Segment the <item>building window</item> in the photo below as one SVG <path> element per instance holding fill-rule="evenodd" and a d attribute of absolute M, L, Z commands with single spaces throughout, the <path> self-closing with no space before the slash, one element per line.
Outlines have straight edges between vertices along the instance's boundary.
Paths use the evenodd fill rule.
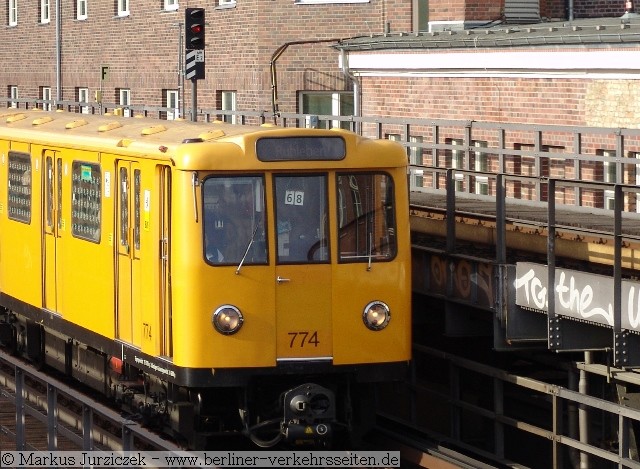
<path fill-rule="evenodd" d="M 164 0 L 164 10 L 167 11 L 173 11 L 178 10 L 179 6 L 178 4 L 178 0 Z"/>
<path fill-rule="evenodd" d="M 7 189 L 8 187 L 8 218 L 29 224 L 31 219 L 31 185 L 32 181 L 31 162 L 30 155 L 28 154 L 9 151 L 8 158 L 9 168 Z"/>
<path fill-rule="evenodd" d="M 353 97 L 353 93 L 349 92 L 302 92 L 300 101 L 302 114 L 319 115 L 346 116 L 353 116 L 354 112 Z M 318 127 L 325 128 L 336 127 L 349 130 L 351 126 L 351 122 L 347 121 L 331 120 L 318 121 Z"/>
<path fill-rule="evenodd" d="M 413 31 L 429 31 L 429 9 L 428 0 L 413 0 L 413 9 Z"/>
<path fill-rule="evenodd" d="M 411 144 L 409 148 L 409 154 L 410 164 L 422 166 L 423 164 L 423 147 L 421 146 L 423 142 L 423 137 L 419 136 L 410 136 L 410 140 Z M 423 177 L 424 171 L 420 168 L 412 168 L 411 171 L 412 176 L 411 181 L 412 187 L 424 187 Z"/>
<path fill-rule="evenodd" d="M 224 111 L 236 111 L 236 91 L 220 91 L 219 93 L 220 109 Z M 221 117 L 224 122 L 235 124 L 237 123 L 237 116 L 233 114 L 229 115 L 226 114 Z"/>
<path fill-rule="evenodd" d="M 42 109 L 46 111 L 50 111 L 52 110 L 51 97 L 51 88 L 49 87 L 40 87 L 40 97 L 42 101 Z"/>
<path fill-rule="evenodd" d="M 50 0 L 41 0 L 40 5 L 40 21 L 43 25 L 50 22 Z"/>
<path fill-rule="evenodd" d="M 77 0 L 76 3 L 76 19 L 79 20 L 86 20 L 88 16 L 87 11 L 87 0 Z"/>
<path fill-rule="evenodd" d="M 178 90 L 165 90 L 164 97 L 164 105 L 167 109 L 166 114 L 166 120 L 174 120 L 180 116 L 179 107 L 179 94 Z"/>
<path fill-rule="evenodd" d="M 129 0 L 117 0 L 117 16 L 121 17 L 125 16 L 129 16 L 130 12 L 129 11 Z"/>
<path fill-rule="evenodd" d="M 123 107 L 123 115 L 126 117 L 131 117 L 132 113 L 128 106 L 130 106 L 130 102 L 131 94 L 130 89 L 125 89 L 119 88 L 121 89 L 117 89 L 118 97 L 117 96 L 119 106 Z"/>
<path fill-rule="evenodd" d="M 8 0 L 8 25 L 11 26 L 16 26 L 18 22 L 17 1 L 18 0 Z"/>
<path fill-rule="evenodd" d="M 236 0 L 218 0 L 218 8 L 227 8 L 232 7 L 236 5 Z"/>
<path fill-rule="evenodd" d="M 473 151 L 474 165 L 474 171 L 485 172 L 489 172 L 488 155 L 485 151 Z M 480 175 L 475 177 L 475 194 L 488 195 L 489 193 L 489 187 L 488 176 Z M 473 141 L 473 146 L 477 148 L 487 148 L 487 142 L 483 141 Z"/>
<path fill-rule="evenodd" d="M 17 103 L 18 95 L 18 87 L 14 85 L 10 85 L 12 86 L 9 86 L 9 96 L 11 100 L 9 104 L 9 107 L 13 108 L 17 108 L 18 106 L 18 101 Z"/>
<path fill-rule="evenodd" d="M 603 170 L 603 182 L 613 184 L 617 184 L 617 163 L 605 160 Z M 615 191 L 613 189 L 604 191 L 604 208 L 610 210 L 614 210 L 615 206 Z M 601 153 L 604 158 L 615 158 L 617 152 L 610 150 L 603 150 Z"/>
<path fill-rule="evenodd" d="M 83 114 L 90 114 L 90 107 L 88 106 L 89 100 L 89 89 L 84 87 L 80 87 L 76 89 L 76 98 L 79 103 L 81 103 L 79 106 L 79 112 Z"/>
<path fill-rule="evenodd" d="M 72 225 L 72 232 L 73 236 L 90 241 L 96 242 L 100 242 L 101 214 L 101 172 L 99 164 L 74 161 L 72 165 L 72 213 L 71 217 Z"/>
<path fill-rule="evenodd" d="M 463 150 L 457 148 L 451 150 L 451 168 L 456 169 L 465 169 L 464 161 L 465 153 Z M 456 192 L 464 192 L 464 181 L 465 177 L 463 173 L 454 173 L 455 187 Z M 464 143 L 462 139 L 450 139 L 449 144 L 462 147 Z"/>

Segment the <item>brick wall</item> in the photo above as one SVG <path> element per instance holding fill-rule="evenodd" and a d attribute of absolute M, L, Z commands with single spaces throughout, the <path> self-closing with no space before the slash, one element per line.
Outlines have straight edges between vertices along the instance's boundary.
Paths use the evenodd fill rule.
<path fill-rule="evenodd" d="M 198 104 L 200 108 L 214 108 L 217 90 L 237 91 L 237 109 L 271 110 L 271 82 L 270 63 L 272 54 L 286 42 L 306 41 L 310 44 L 291 45 L 277 61 L 280 110 L 288 112 L 297 111 L 297 90 L 348 90 L 351 86 L 338 67 L 338 52 L 331 47 L 332 42 L 311 43 L 366 34 L 382 34 L 386 28 L 397 31 L 411 31 L 411 2 L 406 0 L 373 0 L 369 3 L 312 5 L 295 4 L 293 0 L 238 0 L 236 8 L 217 9 L 207 6 L 206 79 L 198 82 Z M 162 0 L 143 0 L 130 3 L 130 16 L 118 17 L 113 2 L 88 1 L 88 19 L 76 21 L 75 2 L 62 2 L 62 99 L 75 100 L 77 87 L 89 87 L 91 96 L 100 86 L 100 65 L 110 66 L 108 78 L 104 83 L 104 101 L 115 102 L 118 88 L 131 88 L 131 105 L 163 105 L 162 90 L 178 88 L 178 23 L 184 22 L 184 7 L 202 6 L 203 2 L 181 1 L 179 11 L 165 12 Z M 39 86 L 51 86 L 54 98 L 56 94 L 55 53 L 55 13 L 52 2 L 51 23 L 39 25 L 39 1 L 18 3 L 18 26 L 0 28 L 2 44 L 13 44 L 0 50 L 1 63 L 13 65 L 0 70 L 0 85 L 7 97 L 9 85 L 18 85 L 20 98 L 37 98 Z M 190 102 L 191 83 L 186 82 L 185 101 Z M 0 18 L 7 18 L 6 1 L 0 7 Z M 28 60 L 16 60 L 16 49 L 21 57 Z"/>
<path fill-rule="evenodd" d="M 324 40 L 412 30 L 413 0 L 372 0 L 366 3 L 344 4 L 297 4 L 292 0 L 238 0 L 235 8 L 215 9 L 212 2 L 207 2 L 207 78 L 199 82 L 199 108 L 216 107 L 215 97 L 219 90 L 237 91 L 237 108 L 245 110 L 270 110 L 272 88 L 270 66 L 272 54 L 286 42 Z M 88 87 L 91 95 L 100 87 L 100 65 L 109 65 L 110 73 L 104 84 L 104 101 L 116 102 L 116 89 L 129 87 L 133 105 L 163 105 L 163 90 L 179 88 L 178 39 L 184 8 L 203 5 L 202 1 L 182 0 L 179 11 L 165 12 L 162 0 L 142 0 L 131 2 L 130 15 L 118 18 L 113 1 L 88 1 L 88 19 L 76 21 L 75 2 L 62 1 L 62 99 L 75 100 L 77 87 Z M 564 117 L 555 112 L 555 103 L 541 101 L 532 117 L 528 111 L 530 99 L 510 106 L 509 93 L 519 94 L 531 84 L 531 98 L 549 96 L 562 101 L 571 109 L 590 110 L 589 103 L 579 97 L 587 91 L 583 82 L 498 80 L 487 82 L 449 83 L 445 80 L 433 80 L 421 85 L 408 84 L 419 94 L 417 99 L 438 114 L 465 115 L 464 105 L 473 113 L 481 112 L 487 119 L 518 119 L 524 111 L 531 117 L 553 123 Z M 7 97 L 9 85 L 18 85 L 21 98 L 38 99 L 40 86 L 49 86 L 56 96 L 56 13 L 52 2 L 51 23 L 40 24 L 39 1 L 18 2 L 18 26 L 7 27 L 7 0 L 0 2 L 0 17 L 4 23 L 0 29 L 0 39 L 5 46 L 0 49 L 0 59 L 5 66 L 0 70 L 0 87 Z M 349 90 L 351 85 L 338 68 L 338 53 L 328 42 L 291 45 L 276 62 L 280 111 L 296 112 L 298 90 Z M 437 0 L 429 2 L 430 21 L 488 20 L 499 16 L 504 3 L 485 0 Z M 373 97 L 366 111 L 397 114 L 413 110 L 413 98 L 400 103 L 388 93 L 399 85 L 392 80 L 386 84 L 375 85 L 382 95 Z M 622 13 L 623 1 L 575 0 L 576 16 L 618 15 Z M 540 0 L 542 16 L 557 17 L 564 15 L 564 0 Z M 472 97 L 480 91 L 487 100 L 482 105 Z M 190 101 L 191 85 L 187 82 L 184 91 L 186 102 Z M 452 109 L 446 103 L 455 100 L 462 105 Z"/>

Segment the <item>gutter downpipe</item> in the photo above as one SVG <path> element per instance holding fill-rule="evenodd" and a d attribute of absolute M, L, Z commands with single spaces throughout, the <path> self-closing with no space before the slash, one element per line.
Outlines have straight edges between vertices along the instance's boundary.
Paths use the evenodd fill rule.
<path fill-rule="evenodd" d="M 61 50 L 62 46 L 61 41 L 61 0 L 56 0 L 55 4 L 56 16 L 56 108 L 57 110 L 58 103 L 61 99 L 61 89 L 62 77 Z"/>
<path fill-rule="evenodd" d="M 278 47 L 272 55 L 270 63 L 272 98 L 272 105 L 273 121 L 274 125 L 277 125 L 277 119 L 280 115 L 278 100 L 277 77 L 276 62 L 281 55 L 285 52 L 288 47 L 292 45 L 313 44 L 332 42 L 338 42 L 343 39 L 337 38 L 332 38 L 330 39 L 323 39 L 309 40 L 293 41 L 285 43 Z"/>
<path fill-rule="evenodd" d="M 355 117 L 361 117 L 360 100 L 360 86 L 357 77 L 351 73 L 348 64 L 348 55 L 346 54 L 344 49 L 341 49 L 340 56 L 340 62 L 342 70 L 345 76 L 350 79 L 353 85 L 353 104 L 354 108 L 353 112 Z M 361 121 L 354 121 L 354 130 L 357 134 L 361 134 Z"/>
<path fill-rule="evenodd" d="M 569 21 L 573 21 L 574 19 L 574 0 L 569 0 L 568 5 L 569 15 Z"/>

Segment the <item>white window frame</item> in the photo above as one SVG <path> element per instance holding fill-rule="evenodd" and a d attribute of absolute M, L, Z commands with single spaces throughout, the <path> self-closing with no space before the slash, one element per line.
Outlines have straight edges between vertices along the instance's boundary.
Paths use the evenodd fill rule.
<path fill-rule="evenodd" d="M 117 16 L 120 17 L 128 16 L 130 15 L 129 4 L 129 0 L 117 0 Z"/>
<path fill-rule="evenodd" d="M 351 115 L 351 111 L 349 114 L 343 113 L 342 109 L 343 105 L 343 97 L 346 95 L 352 95 L 352 92 L 310 92 L 304 91 L 299 93 L 300 102 L 299 107 L 299 112 L 303 114 L 319 114 L 304 108 L 305 95 L 318 95 L 322 97 L 328 97 L 331 101 L 331 115 L 342 116 Z M 330 126 L 334 128 L 341 128 L 342 125 L 348 125 L 348 122 L 336 120 L 330 121 Z M 307 126 L 310 126 L 310 119 L 307 117 Z M 326 120 L 321 122 L 327 122 Z"/>
<path fill-rule="evenodd" d="M 79 87 L 78 90 L 78 102 L 81 103 L 89 103 L 90 101 L 89 88 L 83 87 Z M 90 107 L 88 106 L 89 105 L 85 106 L 80 105 L 79 108 L 81 114 L 89 114 L 90 112 Z"/>
<path fill-rule="evenodd" d="M 14 85 L 10 86 L 10 96 L 11 100 L 15 100 L 19 99 L 19 97 L 18 86 Z M 9 107 L 12 108 L 16 108 L 19 106 L 18 105 L 17 101 L 11 101 Z"/>
<path fill-rule="evenodd" d="M 409 148 L 409 158 L 410 164 L 422 166 L 424 162 L 423 159 L 423 147 L 411 145 Z M 424 187 L 424 170 L 421 168 L 411 168 L 411 175 L 410 182 L 411 188 L 417 188 Z M 423 144 L 423 136 L 410 136 L 409 139 L 411 144 Z"/>
<path fill-rule="evenodd" d="M 476 171 L 489 172 L 489 167 L 488 154 L 485 152 L 474 152 L 474 170 Z M 475 193 L 481 195 L 489 195 L 489 184 L 487 176 L 475 176 Z M 474 141 L 473 146 L 477 148 L 487 148 L 488 146 L 486 141 Z"/>
<path fill-rule="evenodd" d="M 8 3 L 8 26 L 17 26 L 18 22 L 17 0 L 9 0 Z"/>
<path fill-rule="evenodd" d="M 221 110 L 228 111 L 236 111 L 236 107 L 237 91 L 221 91 Z M 224 115 L 223 120 L 228 123 L 237 124 L 237 115 Z"/>
<path fill-rule="evenodd" d="M 50 101 L 52 100 L 52 96 L 51 87 L 41 87 L 41 98 L 43 101 L 42 105 L 42 109 L 45 111 L 51 111 L 52 109 L 52 105 Z"/>
<path fill-rule="evenodd" d="M 119 95 L 119 106 L 124 107 L 130 106 L 131 100 L 131 90 L 127 88 L 120 88 L 118 93 Z M 131 117 L 132 113 L 131 109 L 123 109 L 123 117 Z"/>
<path fill-rule="evenodd" d="M 180 117 L 179 102 L 179 90 L 165 90 L 165 94 L 166 106 L 169 109 L 166 113 L 166 120 L 174 120 Z"/>
<path fill-rule="evenodd" d="M 227 8 L 232 7 L 236 5 L 236 0 L 218 0 L 218 4 L 217 8 Z"/>
<path fill-rule="evenodd" d="M 608 183 L 617 183 L 617 166 L 616 162 L 605 161 L 603 164 L 603 182 Z M 615 210 L 615 190 L 604 190 L 604 208 L 610 210 Z M 602 150 L 602 156 L 608 158 L 615 158 L 617 153 L 613 150 Z"/>
<path fill-rule="evenodd" d="M 40 11 L 40 23 L 42 24 L 46 24 L 50 23 L 50 0 L 41 0 Z"/>
<path fill-rule="evenodd" d="M 178 0 L 164 0 L 164 10 L 167 11 L 175 11 L 179 9 L 179 7 Z"/>
<path fill-rule="evenodd" d="M 451 149 L 451 169 L 464 169 L 464 165 L 465 151 L 458 149 Z M 460 192 L 464 191 L 464 173 L 454 173 L 455 187 L 456 192 Z M 451 139 L 450 144 L 453 145 L 460 146 L 464 145 L 464 141 L 461 139 Z"/>
<path fill-rule="evenodd" d="M 79 20 L 86 20 L 88 17 L 88 0 L 77 0 L 76 5 L 76 19 Z"/>

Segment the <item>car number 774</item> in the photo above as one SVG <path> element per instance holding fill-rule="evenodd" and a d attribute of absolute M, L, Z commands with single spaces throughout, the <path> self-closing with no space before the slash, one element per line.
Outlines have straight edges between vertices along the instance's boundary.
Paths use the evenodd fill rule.
<path fill-rule="evenodd" d="M 301 348 L 309 346 L 317 347 L 319 345 L 318 332 L 316 331 L 300 331 L 296 332 L 287 332 L 290 337 L 290 342 L 289 347 L 292 348 L 297 347 Z"/>

